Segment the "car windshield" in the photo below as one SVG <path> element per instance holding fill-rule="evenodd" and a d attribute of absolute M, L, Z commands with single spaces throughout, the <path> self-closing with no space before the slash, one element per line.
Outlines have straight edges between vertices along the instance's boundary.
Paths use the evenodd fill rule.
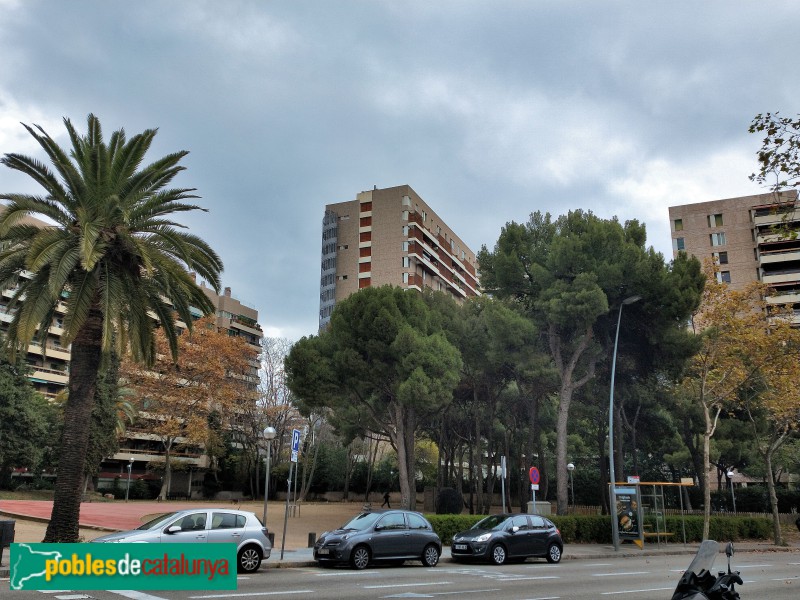
<path fill-rule="evenodd" d="M 137 528 L 135 530 L 147 530 L 152 528 L 173 517 L 178 513 L 174 512 L 171 512 L 169 513 L 163 514 L 156 517 L 145 523 Z"/>
<path fill-rule="evenodd" d="M 378 513 L 366 512 L 358 515 L 341 527 L 341 529 L 359 531 L 367 529 L 374 525 L 374 524 L 383 513 Z"/>
<path fill-rule="evenodd" d="M 508 515 L 492 515 L 483 519 L 474 525 L 473 525 L 471 529 L 490 530 L 497 530 L 502 529 L 502 525 L 510 518 Z"/>

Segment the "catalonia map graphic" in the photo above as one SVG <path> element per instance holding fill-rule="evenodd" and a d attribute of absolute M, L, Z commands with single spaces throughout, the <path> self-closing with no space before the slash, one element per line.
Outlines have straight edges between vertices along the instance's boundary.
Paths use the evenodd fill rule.
<path fill-rule="evenodd" d="M 58 560 L 62 559 L 62 553 L 55 551 L 38 551 L 31 548 L 29 544 L 21 543 L 14 545 L 14 558 L 11 567 L 10 590 L 20 590 L 25 589 L 25 582 L 37 578 L 45 578 L 46 572 L 45 564 L 47 560 Z"/>

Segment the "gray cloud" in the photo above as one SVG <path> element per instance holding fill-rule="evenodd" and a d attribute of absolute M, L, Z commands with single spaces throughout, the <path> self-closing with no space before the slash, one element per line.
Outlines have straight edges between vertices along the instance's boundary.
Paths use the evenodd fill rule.
<path fill-rule="evenodd" d="M 359 190 L 408 183 L 418 191 L 473 249 L 494 244 L 502 225 L 539 209 L 557 214 L 576 208 L 647 222 L 650 244 L 670 256 L 667 205 L 752 193 L 758 189 L 748 181 L 759 140 L 745 131 L 756 112 L 780 110 L 791 115 L 797 93 L 787 35 L 774 24 L 795 22 L 800 13 L 795 3 L 641 2 L 440 1 L 170 2 L 28 1 L 0 0 L 0 152 L 36 152 L 18 122 L 39 123 L 63 140 L 63 115 L 82 125 L 89 111 L 98 115 L 108 131 L 124 126 L 129 133 L 159 126 L 153 157 L 182 148 L 191 151 L 179 184 L 197 187 L 211 213 L 191 216 L 187 223 L 219 250 L 227 266 L 223 279 L 239 298 L 257 307 L 268 332 L 294 338 L 316 331 L 318 297 L 320 224 L 324 203 L 353 199 Z M 0 190 L 30 189 L 23 178 L 0 170 Z"/>

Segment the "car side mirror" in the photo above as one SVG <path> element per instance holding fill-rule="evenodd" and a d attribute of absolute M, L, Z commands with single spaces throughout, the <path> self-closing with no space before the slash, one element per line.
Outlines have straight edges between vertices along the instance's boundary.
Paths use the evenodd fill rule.
<path fill-rule="evenodd" d="M 729 542 L 726 546 L 726 555 L 729 559 L 730 558 L 734 555 L 734 547 L 732 542 Z"/>
<path fill-rule="evenodd" d="M 520 529 L 519 526 L 513 526 L 511 529 L 511 533 L 517 533 L 519 530 Z"/>
<path fill-rule="evenodd" d="M 183 529 L 178 525 L 171 525 L 166 529 L 166 533 L 169 534 L 173 534 L 181 531 Z"/>

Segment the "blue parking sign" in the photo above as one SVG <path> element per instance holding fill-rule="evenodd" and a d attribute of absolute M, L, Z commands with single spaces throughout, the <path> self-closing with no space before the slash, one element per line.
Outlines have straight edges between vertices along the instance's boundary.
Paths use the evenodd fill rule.
<path fill-rule="evenodd" d="M 291 458 L 291 462 L 298 462 L 300 439 L 301 432 L 297 429 L 293 429 L 292 436 Z"/>

